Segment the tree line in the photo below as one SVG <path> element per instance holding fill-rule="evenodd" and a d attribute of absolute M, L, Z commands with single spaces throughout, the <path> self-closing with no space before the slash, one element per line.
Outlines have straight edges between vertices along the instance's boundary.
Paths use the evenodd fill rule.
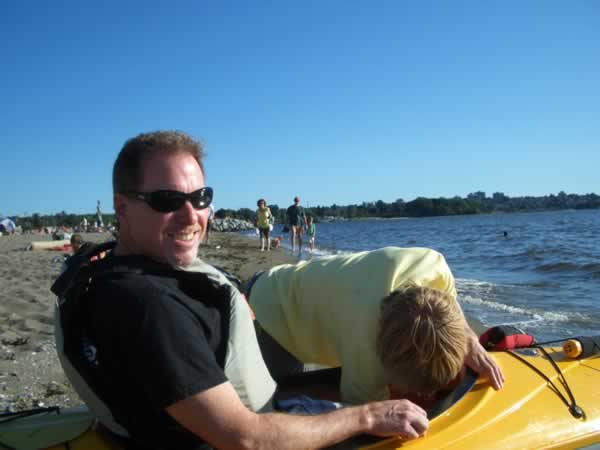
<path fill-rule="evenodd" d="M 600 208 L 600 196 L 593 193 L 583 195 L 567 194 L 562 190 L 558 195 L 510 197 L 500 192 L 494 192 L 490 198 L 482 190 L 469 194 L 464 198 L 457 196 L 450 198 L 432 198 L 420 197 L 408 202 L 401 199 L 388 203 L 381 200 L 349 205 L 314 206 L 307 210 L 307 214 L 311 215 L 317 220 L 329 220 L 371 218 L 419 217 L 477 214 L 500 212 L 526 212 L 568 209 L 591 209 Z M 96 214 L 70 214 L 62 211 L 53 215 L 42 215 L 35 213 L 30 216 L 14 218 L 15 222 L 25 230 L 62 226 L 76 227 L 82 223 L 85 216 L 91 225 L 96 219 Z M 218 209 L 214 215 L 218 218 L 232 218 L 253 221 L 255 217 L 255 209 L 242 208 L 237 210 L 227 209 Z M 285 213 L 287 208 L 280 208 L 277 204 L 269 206 L 278 223 L 285 223 Z M 116 223 L 115 214 L 102 214 L 104 224 Z"/>
<path fill-rule="evenodd" d="M 390 203 L 380 200 L 373 202 L 364 202 L 360 204 L 321 206 L 312 207 L 306 212 L 318 220 L 327 219 L 386 218 L 405 217 L 423 217 L 490 213 L 499 212 L 526 212 L 568 209 L 585 209 L 600 208 L 600 196 L 593 193 L 583 195 L 573 194 L 567 194 L 563 191 L 545 196 L 536 197 L 532 196 L 510 197 L 500 192 L 495 192 L 490 198 L 484 192 L 479 191 L 469 194 L 464 198 L 457 196 L 450 198 L 433 198 L 419 197 L 406 203 L 402 198 Z M 253 220 L 256 211 L 248 208 L 242 208 L 238 210 L 221 209 L 216 212 L 216 216 L 221 218 L 230 217 L 248 220 Z M 286 208 L 281 208 L 277 205 L 268 205 L 279 223 L 285 223 L 285 216 Z"/>

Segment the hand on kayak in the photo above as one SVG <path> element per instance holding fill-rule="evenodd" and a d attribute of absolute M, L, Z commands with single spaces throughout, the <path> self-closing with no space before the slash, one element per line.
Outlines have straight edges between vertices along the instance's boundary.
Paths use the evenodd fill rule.
<path fill-rule="evenodd" d="M 426 411 L 419 406 L 407 400 L 389 400 L 385 401 L 376 402 L 365 405 L 367 412 L 369 426 L 368 433 L 384 437 L 389 436 L 400 436 L 405 439 L 414 439 L 424 435 L 428 428 L 429 424 Z"/>
<path fill-rule="evenodd" d="M 465 364 L 479 374 L 487 377 L 495 390 L 498 390 L 502 388 L 504 381 L 504 376 L 500 368 L 492 357 L 488 353 L 479 342 L 475 334 L 473 334 L 467 338 L 467 353 L 465 357 Z"/>

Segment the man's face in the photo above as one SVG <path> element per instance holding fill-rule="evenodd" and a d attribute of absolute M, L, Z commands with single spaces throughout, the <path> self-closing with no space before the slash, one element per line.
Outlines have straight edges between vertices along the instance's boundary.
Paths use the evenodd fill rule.
<path fill-rule="evenodd" d="M 196 258 L 200 242 L 206 229 L 208 209 L 195 210 L 188 200 L 180 209 L 173 212 L 163 213 L 155 211 L 145 201 L 115 194 L 115 208 L 121 225 L 120 242 L 124 253 L 141 254 L 157 261 L 179 265 L 188 265 Z M 190 193 L 204 187 L 204 176 L 196 160 L 188 153 L 158 153 L 143 163 L 143 178 L 138 190 L 145 193 L 161 190 L 171 190 Z"/>

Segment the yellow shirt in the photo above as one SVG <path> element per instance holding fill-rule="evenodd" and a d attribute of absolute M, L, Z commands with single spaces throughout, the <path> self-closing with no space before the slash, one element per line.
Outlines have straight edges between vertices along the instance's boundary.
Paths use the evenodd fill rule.
<path fill-rule="evenodd" d="M 274 339 L 300 361 L 342 368 L 341 392 L 343 401 L 351 403 L 361 403 L 389 398 L 382 366 L 375 352 L 376 331 L 381 300 L 391 292 L 409 283 L 438 289 L 456 298 L 454 278 L 442 255 L 432 249 L 387 247 L 378 250 L 342 255 L 315 258 L 292 265 L 282 265 L 274 267 L 260 276 L 252 288 L 250 302 L 259 323 Z"/>
<path fill-rule="evenodd" d="M 272 214 L 271 213 L 270 208 L 266 207 L 265 208 L 261 208 L 259 207 L 256 212 L 257 218 L 257 227 L 260 228 L 264 229 L 269 227 L 269 220 Z"/>

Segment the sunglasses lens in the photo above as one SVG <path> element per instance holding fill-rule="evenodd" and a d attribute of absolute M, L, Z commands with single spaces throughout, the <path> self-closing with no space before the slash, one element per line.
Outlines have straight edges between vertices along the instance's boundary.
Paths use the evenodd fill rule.
<path fill-rule="evenodd" d="M 193 192 L 189 194 L 177 191 L 164 190 L 156 191 L 147 194 L 141 193 L 134 193 L 136 197 L 145 201 L 153 209 L 158 212 L 165 213 L 173 212 L 179 210 L 188 199 L 195 210 L 200 210 L 208 207 L 212 201 L 213 191 L 211 187 L 205 187 Z"/>
<path fill-rule="evenodd" d="M 206 187 L 192 193 L 190 198 L 192 205 L 195 209 L 200 210 L 208 207 L 212 200 L 213 193 L 212 188 Z"/>
<path fill-rule="evenodd" d="M 175 211 L 182 207 L 185 202 L 185 198 L 184 194 L 178 192 L 172 191 L 157 191 L 152 193 L 149 199 L 149 203 L 152 208 L 159 212 L 166 213 Z"/>

